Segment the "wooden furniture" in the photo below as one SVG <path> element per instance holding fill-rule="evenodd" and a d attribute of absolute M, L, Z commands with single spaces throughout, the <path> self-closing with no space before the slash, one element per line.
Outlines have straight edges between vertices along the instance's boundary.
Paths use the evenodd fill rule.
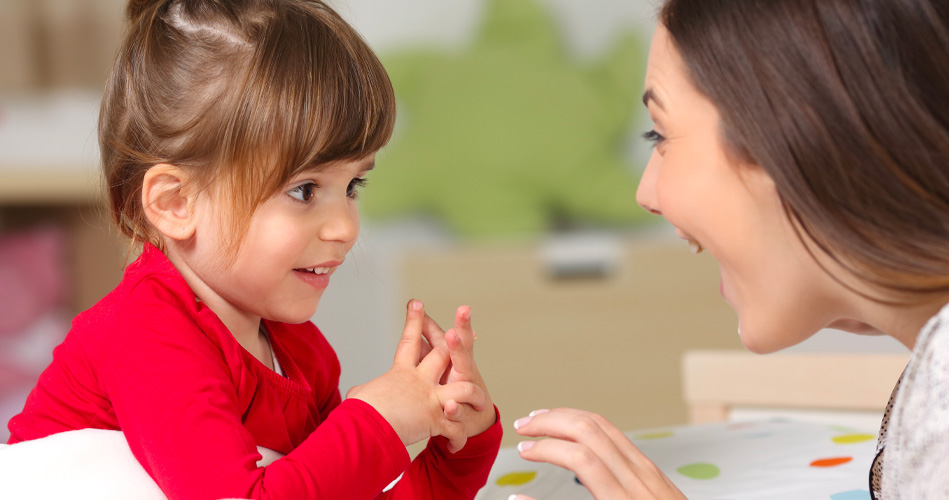
<path fill-rule="evenodd" d="M 427 309 L 442 326 L 452 325 L 454 308 L 465 303 L 472 307 L 472 320 L 479 337 L 475 349 L 476 359 L 506 426 L 503 446 L 514 446 L 521 438 L 509 428 L 512 421 L 538 408 L 575 407 L 603 414 L 622 429 L 636 429 L 687 423 L 687 410 L 681 391 L 681 356 L 689 349 L 740 349 L 735 315 L 719 294 L 719 272 L 711 256 L 690 254 L 685 242 L 663 234 L 642 234 L 620 238 L 613 263 L 586 277 L 551 269 L 550 255 L 558 256 L 537 242 L 514 242 L 426 248 L 407 255 L 400 270 L 398 304 L 414 297 L 424 301 Z M 571 269 L 598 267 L 575 265 Z"/>
<path fill-rule="evenodd" d="M 34 225 L 55 224 L 65 230 L 68 243 L 67 267 L 71 270 L 69 308 L 75 314 L 89 307 L 117 284 L 121 276 L 126 249 L 113 229 L 102 203 L 95 129 L 99 98 L 98 93 L 75 92 L 55 94 L 15 94 L 0 95 L 0 234 L 20 230 Z"/>
<path fill-rule="evenodd" d="M 768 408 L 782 410 L 865 412 L 882 415 L 892 390 L 909 358 L 909 354 L 780 353 L 763 356 L 744 351 L 712 350 L 694 350 L 686 353 L 683 359 L 683 393 L 689 408 L 690 423 L 700 423 L 726 420 L 741 408 Z"/>

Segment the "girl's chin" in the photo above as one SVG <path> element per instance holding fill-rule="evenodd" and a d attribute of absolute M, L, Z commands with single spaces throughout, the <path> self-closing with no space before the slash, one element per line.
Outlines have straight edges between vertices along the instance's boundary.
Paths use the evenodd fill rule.
<path fill-rule="evenodd" d="M 318 304 L 315 304 L 311 307 L 300 308 L 292 311 L 283 311 L 278 315 L 268 318 L 270 320 L 290 324 L 300 324 L 311 320 L 316 312 Z"/>

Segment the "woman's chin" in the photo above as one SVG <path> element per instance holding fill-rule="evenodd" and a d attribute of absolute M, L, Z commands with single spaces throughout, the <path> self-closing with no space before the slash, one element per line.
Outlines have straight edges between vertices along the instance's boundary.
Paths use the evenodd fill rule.
<path fill-rule="evenodd" d="M 783 337 L 779 331 L 769 331 L 740 323 L 738 331 L 742 344 L 750 351 L 756 354 L 770 354 L 792 346 L 800 342 L 787 342 Z"/>

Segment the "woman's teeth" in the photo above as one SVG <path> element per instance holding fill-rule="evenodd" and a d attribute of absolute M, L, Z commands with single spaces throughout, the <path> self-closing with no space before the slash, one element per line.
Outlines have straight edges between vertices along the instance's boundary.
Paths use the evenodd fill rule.
<path fill-rule="evenodd" d="M 691 239 L 688 239 L 690 250 L 693 254 L 697 254 L 703 252 L 703 248 L 701 244 L 697 241 L 690 238 Z"/>

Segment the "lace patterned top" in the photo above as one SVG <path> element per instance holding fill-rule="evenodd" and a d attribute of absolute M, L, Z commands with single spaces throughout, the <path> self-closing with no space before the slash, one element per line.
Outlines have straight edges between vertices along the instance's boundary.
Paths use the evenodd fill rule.
<path fill-rule="evenodd" d="M 876 456 L 870 471 L 870 491 L 873 500 L 924 500 L 949 499 L 949 305 L 945 305 L 921 330 L 909 362 L 892 393 L 883 418 Z"/>

